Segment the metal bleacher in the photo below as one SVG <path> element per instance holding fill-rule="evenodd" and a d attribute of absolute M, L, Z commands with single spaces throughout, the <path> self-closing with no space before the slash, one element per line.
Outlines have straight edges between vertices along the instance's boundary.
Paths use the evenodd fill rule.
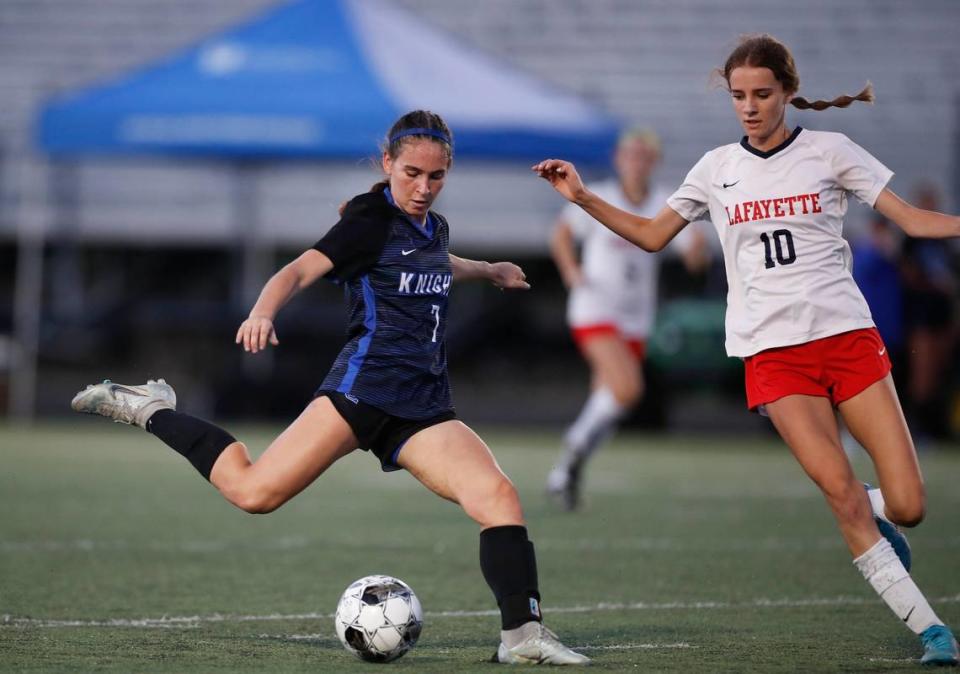
<path fill-rule="evenodd" d="M 481 45 L 536 74 L 570 88 L 598 102 L 623 119 L 653 127 L 663 135 L 666 154 L 664 178 L 674 184 L 705 150 L 740 137 L 723 92 L 710 86 L 711 69 L 719 67 L 741 33 L 768 32 L 789 44 L 797 61 L 803 96 L 823 99 L 860 90 L 866 80 L 874 82 L 878 104 L 824 112 L 790 113 L 803 126 L 844 132 L 876 154 L 901 176 L 895 187 L 907 195 L 914 182 L 927 179 L 946 187 L 955 168 L 956 109 L 960 87 L 960 3 L 949 0 L 906 2 L 899 0 L 808 0 L 802 3 L 758 0 L 715 2 L 711 0 L 522 0 L 486 0 L 481 3 L 450 3 L 445 0 L 403 0 L 403 4 L 476 45 Z"/>
<path fill-rule="evenodd" d="M 0 333 L 12 325 L 14 265 L 27 280 L 18 307 L 45 304 L 20 331 L 22 342 L 39 344 L 43 395 L 35 407 L 42 413 L 60 413 L 78 381 L 103 374 L 91 369 L 103 361 L 139 373 L 146 361 L 180 383 L 185 405 L 199 413 L 243 416 L 247 409 L 215 408 L 213 402 L 238 387 L 225 376 L 240 376 L 239 356 L 210 341 L 233 330 L 240 311 L 274 263 L 273 250 L 289 253 L 310 245 L 333 219 L 339 202 L 371 184 L 376 173 L 364 163 L 250 163 L 162 158 L 86 159 L 71 166 L 52 167 L 33 147 L 32 124 L 41 104 L 53 95 L 110 79 L 153 62 L 271 8 L 278 0 L 0 0 L 0 256 L 0 322 Z M 629 124 L 652 126 L 663 136 L 665 155 L 660 179 L 674 185 L 706 150 L 741 136 L 724 92 L 709 79 L 742 32 L 770 31 L 795 51 L 805 97 L 828 98 L 874 81 L 879 104 L 817 113 L 790 112 L 794 123 L 847 133 L 899 173 L 895 189 L 908 196 L 916 182 L 927 179 L 944 188 L 947 209 L 958 207 L 947 188 L 956 170 L 960 56 L 960 3 L 955 0 L 727 0 L 392 0 L 466 44 L 596 102 Z M 512 300 L 509 306 L 467 295 L 456 344 L 465 349 L 485 348 L 460 359 L 460 404 L 500 419 L 518 414 L 514 400 L 542 401 L 522 406 L 525 422 L 574 414 L 580 391 L 551 383 L 566 379 L 579 366 L 562 330 L 562 291 L 544 289 L 534 298 Z M 561 201 L 523 166 L 458 163 L 439 206 L 455 224 L 452 241 L 456 252 L 492 251 L 505 257 L 528 253 L 524 267 L 540 266 L 556 282 L 545 258 L 548 230 Z M 176 253 L 181 264 L 218 265 L 216 274 L 202 274 L 204 286 L 180 297 L 168 288 L 144 303 L 114 289 L 152 276 L 138 271 L 146 263 L 157 278 L 170 273 L 146 246 L 199 246 L 189 254 Z M 314 316 L 291 313 L 284 329 L 287 350 L 301 336 L 311 359 L 284 363 L 315 362 L 321 333 Z M 252 219 L 259 226 L 255 256 L 238 266 L 235 245 Z M 83 274 L 83 261 L 96 256 L 99 243 L 114 247 L 110 274 Z M 54 242 L 46 285 L 39 273 L 44 251 L 29 234 L 41 230 Z M 0 336 L 0 408 L 5 406 L 4 370 L 13 359 L 9 341 Z M 527 364 L 524 381 L 510 379 L 514 398 L 499 393 L 520 359 Z M 35 264 L 33 277 L 12 244 L 17 237 Z M 298 377 L 313 381 L 309 372 L 288 372 L 280 379 L 285 390 Z M 241 301 L 219 287 L 241 277 Z M 319 300 L 340 307 L 340 297 L 324 295 Z M 404 35 L 382 36 L 402 47 Z M 300 319 L 310 319 L 310 331 L 298 329 Z M 21 412 L 32 407 L 32 396 L 19 404 Z M 258 200 L 238 198 L 255 191 Z"/>
<path fill-rule="evenodd" d="M 794 120 L 809 127 L 844 131 L 898 171 L 897 189 L 906 195 L 921 178 L 947 187 L 953 170 L 960 66 L 960 3 L 944 0 L 916 3 L 897 0 L 813 0 L 803 3 L 746 0 L 719 3 L 708 0 L 488 0 L 472 3 L 443 0 L 396 0 L 428 21 L 512 64 L 594 100 L 627 122 L 648 125 L 660 131 L 667 151 L 661 178 L 675 184 L 706 149 L 740 136 L 722 90 L 711 86 L 708 77 L 743 31 L 770 31 L 788 43 L 797 57 L 804 95 L 821 98 L 858 90 L 868 78 L 875 83 L 879 104 L 818 113 L 793 113 Z M 148 63 L 274 5 L 270 0 L 3 0 L 0 13 L 0 237 L 11 237 L 16 219 L 42 217 L 30 210 L 44 208 L 48 188 L 44 164 L 31 148 L 30 129 L 37 108 L 50 94 L 96 82 Z M 185 239 L 203 231 L 202 242 L 231 236 L 231 166 L 223 163 L 140 159 L 84 162 L 79 170 L 79 233 L 93 239 Z M 494 187 L 501 199 L 487 205 L 486 217 L 471 216 L 479 205 L 475 184 L 492 180 L 487 169 L 463 168 L 448 190 L 446 210 L 464 212 L 459 219 L 468 242 L 502 241 L 504 247 L 542 248 L 543 225 L 557 205 L 551 195 L 516 177 L 523 167 L 508 169 Z M 355 164 L 335 176 L 329 166 L 289 165 L 259 173 L 263 219 L 272 240 L 290 243 L 308 238 L 303 220 L 328 211 L 358 186 L 368 183 L 374 172 Z M 510 221 L 501 231 L 493 222 Z"/>

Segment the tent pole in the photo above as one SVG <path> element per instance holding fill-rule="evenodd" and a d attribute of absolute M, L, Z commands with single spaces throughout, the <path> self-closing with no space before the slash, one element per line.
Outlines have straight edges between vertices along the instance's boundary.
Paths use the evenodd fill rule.
<path fill-rule="evenodd" d="M 48 224 L 49 212 L 46 205 L 46 199 L 41 200 L 43 212 L 39 217 L 33 205 L 29 189 L 31 183 L 27 161 L 20 162 L 17 219 L 17 256 L 14 297 L 14 338 L 15 346 L 11 376 L 10 417 L 23 422 L 32 422 L 35 412 L 40 325 L 43 294 L 45 233 Z"/>
<path fill-rule="evenodd" d="M 260 235 L 261 219 L 261 199 L 259 191 L 260 163 L 248 161 L 235 164 L 234 176 L 233 217 L 241 246 L 240 257 L 239 302 L 243 317 L 252 308 L 269 273 L 268 250 Z M 246 375 L 258 379 L 263 379 L 269 376 L 273 369 L 273 349 L 269 349 L 252 357 L 243 357 L 243 370 Z"/>

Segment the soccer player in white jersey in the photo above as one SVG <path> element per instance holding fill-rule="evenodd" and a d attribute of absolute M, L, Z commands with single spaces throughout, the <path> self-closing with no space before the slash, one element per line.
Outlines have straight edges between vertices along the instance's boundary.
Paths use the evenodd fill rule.
<path fill-rule="evenodd" d="M 567 318 L 574 340 L 590 368 L 591 392 L 580 413 L 564 435 L 564 446 L 547 480 L 547 490 L 565 510 L 578 508 L 584 467 L 593 453 L 614 431 L 619 420 L 640 400 L 644 389 L 643 370 L 646 342 L 655 318 L 660 258 L 622 239 L 571 203 L 560 214 L 551 239 L 552 255 L 565 286 L 569 289 Z M 613 159 L 616 177 L 590 186 L 591 191 L 618 208 L 646 217 L 653 217 L 670 193 L 665 189 L 651 184 L 651 177 L 660 159 L 660 141 L 656 134 L 647 129 L 629 129 L 620 136 Z M 695 271 L 706 261 L 704 234 L 689 227 L 670 245 L 679 251 L 688 270 Z M 582 245 L 578 257 L 576 244 Z"/>
<path fill-rule="evenodd" d="M 785 46 L 766 34 L 743 37 L 720 71 L 731 95 L 734 110 L 746 134 L 739 143 L 722 146 L 705 154 L 656 217 L 644 218 L 616 208 L 585 188 L 572 164 L 553 158 L 532 167 L 565 197 L 624 238 L 649 251 L 660 250 L 689 223 L 707 212 L 720 237 L 729 285 L 726 325 L 728 355 L 744 359 L 748 406 L 766 412 L 804 470 L 821 489 L 860 572 L 896 615 L 922 639 L 924 664 L 957 665 L 960 657 L 954 636 L 933 611 L 909 574 L 909 548 L 893 525 L 914 526 L 925 517 L 925 492 L 916 452 L 894 389 L 888 354 L 873 324 L 870 312 L 851 275 L 849 247 L 840 234 L 849 193 L 876 210 L 914 237 L 943 238 L 960 236 L 960 217 L 914 207 L 889 190 L 890 170 L 842 134 L 788 127 L 785 106 L 816 110 L 874 99 L 869 86 L 856 96 L 811 102 L 797 96 L 800 82 L 792 56 Z M 835 410 L 873 460 L 881 488 L 867 492 L 855 476 L 841 445 Z"/>

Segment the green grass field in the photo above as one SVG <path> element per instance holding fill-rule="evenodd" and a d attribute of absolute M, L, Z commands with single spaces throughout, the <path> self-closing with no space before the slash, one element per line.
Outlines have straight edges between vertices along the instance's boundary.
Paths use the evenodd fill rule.
<path fill-rule="evenodd" d="M 0 429 L 0 671 L 235 672 L 494 671 L 486 661 L 497 646 L 499 622 L 477 563 L 477 529 L 456 507 L 433 497 L 404 473 L 382 474 L 372 456 L 359 452 L 340 463 L 304 493 L 272 515 L 253 517 L 232 508 L 177 455 L 140 430 L 84 419 L 74 425 Z M 584 650 L 602 671 L 916 671 L 920 644 L 879 601 L 853 567 L 820 496 L 777 440 L 621 435 L 591 466 L 587 509 L 574 515 L 556 512 L 545 499 L 541 488 L 559 436 L 553 433 L 488 432 L 483 433 L 521 492 L 538 555 L 546 621 L 571 645 Z M 331 616 L 341 591 L 356 577 L 382 572 L 406 580 L 420 596 L 427 617 L 419 646 L 390 665 L 369 665 L 352 658 L 335 639 Z M 945 621 L 960 627 L 959 451 L 939 451 L 922 455 L 929 491 L 929 519 L 911 534 L 915 577 Z M 277 428 L 232 428 L 252 446 L 264 446 Z M 863 479 L 872 477 L 868 463 L 859 466 Z"/>

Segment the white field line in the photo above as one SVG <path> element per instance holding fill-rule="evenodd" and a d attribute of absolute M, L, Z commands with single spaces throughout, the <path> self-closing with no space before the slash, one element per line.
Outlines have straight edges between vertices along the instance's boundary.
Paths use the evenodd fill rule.
<path fill-rule="evenodd" d="M 713 540 L 698 542 L 665 537 L 627 537 L 615 539 L 560 539 L 542 538 L 537 541 L 537 549 L 545 551 L 641 551 L 688 552 L 833 550 L 844 547 L 839 536 L 801 539 L 770 536 L 757 538 Z M 140 550 L 202 554 L 230 551 L 276 551 L 305 549 L 315 546 L 332 544 L 330 539 L 294 536 L 253 541 L 193 540 L 138 542 L 87 539 L 24 541 L 0 541 L 0 555 L 11 554 L 134 551 Z M 930 549 L 960 549 L 960 535 L 924 541 L 923 547 Z M 424 548 L 422 544 L 407 540 L 379 541 L 378 549 L 405 549 Z M 334 542 L 339 546 L 367 547 L 368 543 L 345 540 Z"/>
<path fill-rule="evenodd" d="M 236 615 L 220 614 L 185 616 L 165 616 L 157 618 L 118 618 L 95 620 L 79 620 L 47 619 L 15 616 L 6 614 L 0 616 L 0 627 L 36 627 L 55 628 L 59 627 L 156 628 L 195 628 L 203 624 L 218 623 L 269 622 L 304 620 L 329 620 L 333 618 L 333 613 L 310 612 L 295 614 Z M 546 613 L 579 613 L 619 611 L 692 610 L 761 608 L 798 608 L 816 606 L 844 606 L 878 604 L 880 599 L 841 596 L 831 598 L 779 599 L 759 598 L 744 602 L 701 601 L 602 603 L 597 604 L 550 608 Z M 499 615 L 498 610 L 449 610 L 443 611 L 425 612 L 425 617 L 429 619 L 486 617 Z M 960 594 L 931 599 L 932 604 L 960 603 Z"/>
<path fill-rule="evenodd" d="M 575 650 L 582 651 L 588 650 L 597 651 L 645 650 L 674 649 L 680 649 L 697 648 L 686 642 L 677 643 L 635 643 L 604 645 L 575 645 L 569 646 Z M 328 634 L 315 633 L 313 634 L 259 634 L 257 638 L 282 641 L 298 641 L 322 643 L 337 643 L 336 638 Z"/>
<path fill-rule="evenodd" d="M 578 645 L 570 647 L 576 650 L 591 650 L 596 651 L 605 650 L 618 651 L 622 650 L 673 649 L 682 649 L 695 648 L 697 647 L 685 642 L 680 642 L 676 643 L 669 643 L 665 644 L 655 643 L 620 644 L 608 645 L 598 645 L 594 646 L 586 645 Z"/>

